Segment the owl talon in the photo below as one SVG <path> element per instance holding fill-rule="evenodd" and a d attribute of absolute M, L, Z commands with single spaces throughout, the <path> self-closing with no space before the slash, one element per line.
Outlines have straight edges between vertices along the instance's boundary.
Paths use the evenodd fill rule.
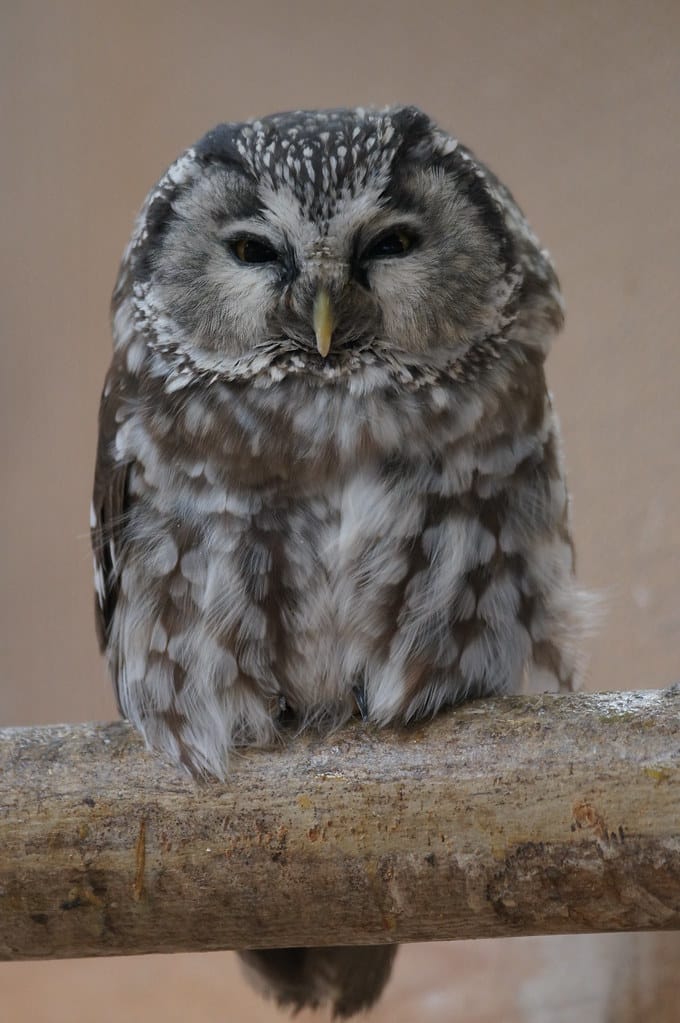
<path fill-rule="evenodd" d="M 278 701 L 278 710 L 277 721 L 279 725 L 283 727 L 290 726 L 296 721 L 296 714 L 294 708 L 289 704 L 284 696 L 279 696 Z"/>
<path fill-rule="evenodd" d="M 352 692 L 359 712 L 363 721 L 367 721 L 369 716 L 368 707 L 366 696 L 365 687 L 363 684 L 358 684 L 353 687 Z"/>

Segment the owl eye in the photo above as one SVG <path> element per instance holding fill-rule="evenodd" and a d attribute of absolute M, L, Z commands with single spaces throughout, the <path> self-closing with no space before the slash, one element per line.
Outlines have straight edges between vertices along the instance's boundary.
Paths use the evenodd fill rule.
<path fill-rule="evenodd" d="M 377 238 L 365 251 L 363 255 L 363 260 L 373 260 L 397 257 L 405 254 L 414 246 L 416 239 L 404 229 L 396 229 L 387 232 Z"/>
<path fill-rule="evenodd" d="M 243 237 L 235 240 L 230 243 L 231 250 L 239 261 L 246 264 L 261 264 L 274 262 L 278 261 L 279 256 L 275 249 L 267 243 L 252 237 Z"/>

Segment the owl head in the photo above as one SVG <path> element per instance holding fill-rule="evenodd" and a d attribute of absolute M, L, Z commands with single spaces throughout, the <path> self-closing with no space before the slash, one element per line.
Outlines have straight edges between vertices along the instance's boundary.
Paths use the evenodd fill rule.
<path fill-rule="evenodd" d="M 234 365 L 256 368 L 284 356 L 302 366 L 331 368 L 363 354 L 437 362 L 458 358 L 470 346 L 501 335 L 543 353 L 562 320 L 561 299 L 554 271 L 510 194 L 471 152 L 443 132 L 423 113 L 411 106 L 384 110 L 352 109 L 283 113 L 250 122 L 218 125 L 176 161 L 148 196 L 125 258 L 114 301 L 115 331 L 119 345 L 142 336 L 160 351 L 171 351 L 207 368 Z"/>

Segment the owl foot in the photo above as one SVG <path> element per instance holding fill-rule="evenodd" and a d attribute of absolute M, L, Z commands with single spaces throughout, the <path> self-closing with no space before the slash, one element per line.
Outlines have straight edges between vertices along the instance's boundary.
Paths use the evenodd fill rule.
<path fill-rule="evenodd" d="M 365 685 L 363 684 L 356 684 L 352 690 L 356 705 L 363 721 L 367 721 L 369 715 L 365 689 Z"/>

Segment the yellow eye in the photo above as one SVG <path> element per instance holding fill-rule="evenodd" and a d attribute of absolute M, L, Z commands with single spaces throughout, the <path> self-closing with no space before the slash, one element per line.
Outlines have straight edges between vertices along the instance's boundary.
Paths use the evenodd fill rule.
<path fill-rule="evenodd" d="M 239 261 L 246 264 L 260 264 L 274 262 L 278 261 L 278 255 L 275 249 L 267 243 L 258 239 L 251 237 L 243 237 L 235 240 L 230 244 L 231 250 Z"/>
<path fill-rule="evenodd" d="M 409 251 L 415 243 L 415 238 L 404 229 L 396 229 L 385 233 L 369 246 L 363 257 L 366 260 L 384 259 L 402 255 Z"/>

